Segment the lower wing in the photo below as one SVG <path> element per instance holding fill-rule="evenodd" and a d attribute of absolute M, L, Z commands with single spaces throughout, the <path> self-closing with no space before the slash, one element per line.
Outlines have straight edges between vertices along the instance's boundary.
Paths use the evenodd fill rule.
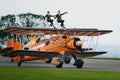
<path fill-rule="evenodd" d="M 88 51 L 81 53 L 77 54 L 78 57 L 88 57 L 95 56 L 107 53 L 106 51 Z"/>
<path fill-rule="evenodd" d="M 40 57 L 49 58 L 58 56 L 60 55 L 56 52 L 50 52 L 40 51 L 36 51 L 28 50 L 30 51 L 26 50 L 15 50 L 17 51 L 12 51 L 9 53 L 8 54 L 9 57 L 22 56 L 31 56 Z"/>

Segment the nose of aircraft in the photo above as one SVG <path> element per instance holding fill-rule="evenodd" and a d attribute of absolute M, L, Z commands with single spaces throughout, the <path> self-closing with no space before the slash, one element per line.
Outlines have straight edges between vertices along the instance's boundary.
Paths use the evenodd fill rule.
<path fill-rule="evenodd" d="M 76 46 L 80 46 L 81 48 L 82 44 L 82 41 L 78 41 L 74 44 L 76 44 Z"/>
<path fill-rule="evenodd" d="M 81 51 L 82 49 L 82 41 L 78 38 L 74 38 L 74 44 L 76 48 L 77 49 Z"/>

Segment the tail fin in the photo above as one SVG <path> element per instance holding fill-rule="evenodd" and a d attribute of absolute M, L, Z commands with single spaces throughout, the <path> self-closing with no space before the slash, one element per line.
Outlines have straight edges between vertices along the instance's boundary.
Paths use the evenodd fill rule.
<path fill-rule="evenodd" d="M 14 44 L 13 50 L 22 50 L 23 48 L 20 42 L 18 41 L 17 40 Z"/>
<path fill-rule="evenodd" d="M 11 39 L 9 39 L 7 43 L 7 47 L 13 47 L 14 45 L 14 41 L 11 37 Z"/>
<path fill-rule="evenodd" d="M 18 41 L 17 40 L 14 44 L 13 50 L 22 50 L 23 48 L 20 42 Z M 14 56 L 16 57 L 12 57 L 13 61 L 19 62 L 18 61 L 20 60 L 21 56 Z M 23 56 L 23 58 L 24 58 L 24 57 Z"/>
<path fill-rule="evenodd" d="M 13 50 L 14 42 L 15 41 L 11 38 L 12 39 L 9 39 L 7 43 L 7 47 L 3 49 L 0 51 L 2 55 L 3 56 L 8 57 L 8 53 Z"/>
<path fill-rule="evenodd" d="M 16 41 L 14 44 L 13 50 L 23 50 L 23 47 L 19 41 Z M 16 56 L 12 58 L 13 60 L 17 62 L 21 61 L 25 61 L 25 59 L 26 61 L 25 56 Z M 32 44 L 36 42 L 37 39 L 34 35 L 29 42 L 26 44 Z"/>

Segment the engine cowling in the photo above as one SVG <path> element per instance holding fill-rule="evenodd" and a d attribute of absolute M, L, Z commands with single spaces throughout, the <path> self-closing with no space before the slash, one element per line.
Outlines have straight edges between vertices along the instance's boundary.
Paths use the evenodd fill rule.
<path fill-rule="evenodd" d="M 78 38 L 74 38 L 70 39 L 68 42 L 67 40 L 66 47 L 70 49 L 74 49 L 81 50 L 82 45 L 82 41 Z"/>
<path fill-rule="evenodd" d="M 74 43 L 75 49 L 81 50 L 82 48 L 82 41 L 78 38 L 74 38 Z"/>

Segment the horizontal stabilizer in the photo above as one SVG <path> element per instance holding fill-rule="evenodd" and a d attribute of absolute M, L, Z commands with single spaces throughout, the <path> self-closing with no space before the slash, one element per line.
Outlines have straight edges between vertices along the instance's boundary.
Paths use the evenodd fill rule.
<path fill-rule="evenodd" d="M 8 57 L 8 53 L 12 51 L 13 49 L 13 47 L 9 47 L 2 49 L 0 52 L 2 55 L 3 56 Z"/>

